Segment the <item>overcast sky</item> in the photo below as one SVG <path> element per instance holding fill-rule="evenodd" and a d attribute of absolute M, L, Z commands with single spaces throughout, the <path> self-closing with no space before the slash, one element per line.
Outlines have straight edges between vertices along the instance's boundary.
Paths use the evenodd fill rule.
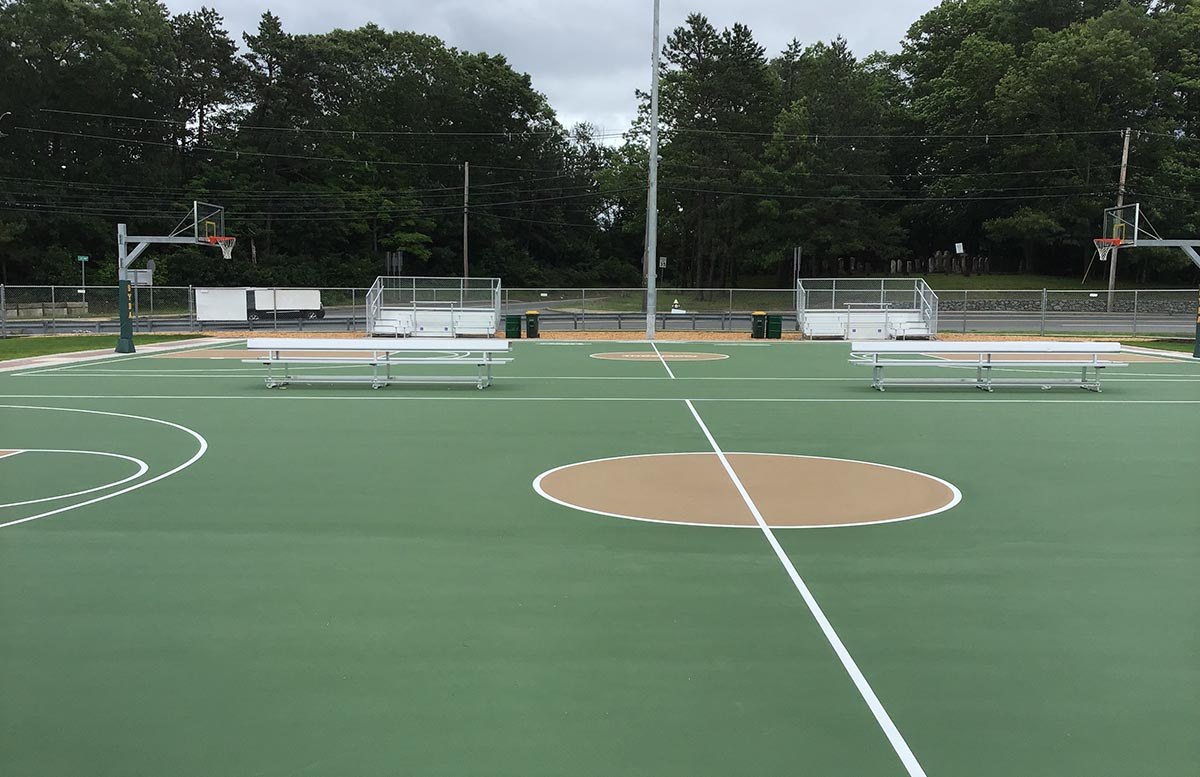
<path fill-rule="evenodd" d="M 269 9 L 280 17 L 288 33 L 317 33 L 339 28 L 355 28 L 372 21 L 388 30 L 409 30 L 436 35 L 455 48 L 505 55 L 515 69 L 531 74 L 535 89 L 545 94 L 565 125 L 587 120 L 607 131 L 624 131 L 636 112 L 635 89 L 649 87 L 652 15 L 652 0 L 335 0 L 272 0 L 165 0 L 172 12 L 194 10 L 202 5 L 216 8 L 225 18 L 228 30 L 239 43 L 241 32 L 255 29 L 261 12 Z M 740 21 L 750 26 L 770 57 L 777 53 L 794 37 L 806 44 L 843 35 L 860 57 L 878 49 L 893 52 L 910 25 L 938 0 L 662 0 L 663 37 L 683 22 L 690 11 L 703 12 L 718 29 Z"/>

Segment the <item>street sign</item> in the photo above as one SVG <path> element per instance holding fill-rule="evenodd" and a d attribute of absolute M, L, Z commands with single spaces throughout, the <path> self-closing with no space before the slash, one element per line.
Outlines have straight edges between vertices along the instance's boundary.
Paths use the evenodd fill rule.
<path fill-rule="evenodd" d="M 89 261 L 89 256 L 85 255 L 79 255 L 76 257 L 77 261 L 81 262 L 81 263 Z"/>
<path fill-rule="evenodd" d="M 659 257 L 659 269 L 665 269 L 667 265 L 667 257 Z"/>

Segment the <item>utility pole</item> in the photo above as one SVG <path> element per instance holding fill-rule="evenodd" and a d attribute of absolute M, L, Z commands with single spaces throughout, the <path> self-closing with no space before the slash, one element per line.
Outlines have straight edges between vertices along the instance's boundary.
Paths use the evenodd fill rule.
<path fill-rule="evenodd" d="M 1130 149 L 1131 128 L 1125 128 L 1123 135 L 1123 148 L 1119 179 L 1118 192 L 1116 206 L 1123 206 L 1126 193 L 1127 167 Z M 1117 276 L 1117 262 L 1119 250 L 1119 246 L 1114 246 L 1109 258 L 1109 276 L 1107 302 L 1107 312 L 1113 312 L 1116 280 Z M 1135 241 L 1137 236 L 1133 235 Z"/>
<path fill-rule="evenodd" d="M 464 177 L 463 200 L 463 234 L 462 238 L 463 248 L 463 277 L 464 281 L 469 278 L 469 261 L 468 228 L 469 198 L 469 162 L 464 162 L 463 167 Z"/>
<path fill-rule="evenodd" d="M 647 216 L 646 269 L 647 304 L 646 309 L 646 335 L 648 340 L 653 341 L 655 336 L 656 321 L 657 273 L 657 247 L 659 120 L 660 21 L 660 0 L 653 0 L 653 37 L 649 167 Z"/>

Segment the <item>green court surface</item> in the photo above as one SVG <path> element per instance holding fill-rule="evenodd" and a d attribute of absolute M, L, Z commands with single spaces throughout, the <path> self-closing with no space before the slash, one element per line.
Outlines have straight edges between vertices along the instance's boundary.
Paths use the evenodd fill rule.
<path fill-rule="evenodd" d="M 848 364 L 846 343 L 665 343 L 658 350 L 726 355 L 714 361 L 661 361 L 648 343 L 524 341 L 485 392 L 470 386 L 263 386 L 261 368 L 232 358 L 145 355 L 0 374 L 0 775 L 20 776 L 551 775 L 908 775 L 1001 777 L 1193 774 L 1200 759 L 1200 501 L 1200 363 L 1143 361 L 1106 374 L 1100 395 L 1075 389 L 869 389 L 869 370 Z M 549 502 L 533 486 L 542 473 L 574 463 L 626 456 L 702 452 L 715 468 L 690 484 L 737 506 L 744 529 L 630 521 Z M 934 515 L 872 525 L 794 529 L 746 518 L 767 490 L 797 507 L 867 496 L 885 504 L 896 496 L 855 485 L 750 481 L 745 452 L 873 462 L 938 477 L 959 490 L 962 501 Z M 633 483 L 600 482 L 604 498 L 658 485 L 663 505 L 690 498 L 672 482 Z M 603 351 L 653 354 L 635 362 L 591 358 Z M 742 494 L 713 451 L 715 444 L 745 485 Z"/>

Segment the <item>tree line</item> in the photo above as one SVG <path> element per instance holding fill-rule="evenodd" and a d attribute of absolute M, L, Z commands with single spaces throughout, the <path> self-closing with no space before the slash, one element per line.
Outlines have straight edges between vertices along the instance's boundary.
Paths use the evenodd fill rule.
<path fill-rule="evenodd" d="M 472 275 L 500 275 L 508 285 L 638 285 L 644 276 L 648 97 L 630 131 L 610 138 L 587 125 L 563 127 L 548 100 L 501 55 L 460 51 L 431 36 L 370 26 L 318 34 L 294 34 L 271 12 L 237 39 L 211 8 L 174 15 L 155 0 L 0 0 L 0 84 L 0 267 L 0 283 L 73 283 L 78 253 L 91 255 L 90 274 L 99 283 L 115 279 L 115 223 L 126 222 L 132 234 L 171 231 L 196 199 L 225 205 L 228 231 L 240 239 L 233 259 L 193 246 L 157 252 L 157 283 L 363 286 L 384 270 L 386 256 L 403 262 L 403 274 L 456 275 L 463 271 L 464 187 L 469 194 L 467 241 Z M 1200 237 L 1200 0 L 946 0 L 914 23 L 895 52 L 856 57 L 845 40 L 791 44 L 771 57 L 744 24 L 721 29 L 694 13 L 668 35 L 661 53 L 660 248 L 671 284 L 705 287 L 790 284 L 794 247 L 802 248 L 802 275 L 877 274 L 939 268 L 1081 275 L 1091 259 L 1103 209 L 1117 198 L 1124 128 L 1131 128 L 1126 194 L 1164 237 Z M 1179 252 L 1143 250 L 1122 253 L 1121 272 L 1132 281 L 1195 282 L 1196 274 Z M 959 242 L 972 260 L 944 261 Z"/>

